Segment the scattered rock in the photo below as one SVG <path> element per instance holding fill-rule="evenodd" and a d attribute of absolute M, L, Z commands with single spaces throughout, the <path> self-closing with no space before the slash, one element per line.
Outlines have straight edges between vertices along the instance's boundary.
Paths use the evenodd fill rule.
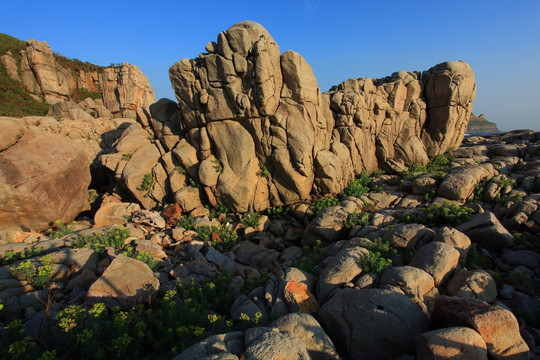
<path fill-rule="evenodd" d="M 429 327 L 427 318 L 420 308 L 405 295 L 392 291 L 380 289 L 344 289 L 337 292 L 325 303 L 320 307 L 318 318 L 321 324 L 332 337 L 337 349 L 347 357 L 357 359 L 372 359 L 391 358 L 414 352 L 414 341 L 417 336 L 428 331 Z"/>
<path fill-rule="evenodd" d="M 139 303 L 145 303 L 150 301 L 154 298 L 159 287 L 159 282 L 150 269 L 145 263 L 119 254 L 111 263 L 100 278 L 92 284 L 87 293 L 85 302 L 90 305 L 100 302 L 103 302 L 108 307 L 120 306 L 122 308 L 129 308 Z M 131 276 L 125 276 L 126 273 Z"/>

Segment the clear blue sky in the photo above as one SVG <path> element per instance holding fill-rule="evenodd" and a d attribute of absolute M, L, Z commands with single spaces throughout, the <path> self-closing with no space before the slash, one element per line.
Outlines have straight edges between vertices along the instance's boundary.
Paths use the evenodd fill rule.
<path fill-rule="evenodd" d="M 322 92 L 351 77 L 384 77 L 395 71 L 427 70 L 432 66 L 447 60 L 463 60 L 469 63 L 475 73 L 478 90 L 473 112 L 477 114 L 484 113 L 489 120 L 496 122 L 501 130 L 528 128 L 540 131 L 540 0 L 506 1 L 438 1 L 370 0 L 344 1 L 300 0 L 276 1 L 262 0 L 240 1 L 71 1 L 4 1 L 0 31 L 23 40 L 32 38 L 47 41 L 53 50 L 65 56 L 101 65 L 126 62 L 138 65 L 147 76 L 158 98 L 164 97 L 175 99 L 168 77 L 168 68 L 179 59 L 196 57 L 210 40 L 216 40 L 218 33 L 243 20 L 260 22 L 275 39 L 281 51 L 294 50 L 301 54 L 312 67 Z"/>

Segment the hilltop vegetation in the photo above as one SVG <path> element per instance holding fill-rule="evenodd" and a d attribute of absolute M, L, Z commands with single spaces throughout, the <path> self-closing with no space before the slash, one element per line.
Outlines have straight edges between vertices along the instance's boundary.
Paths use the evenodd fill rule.
<path fill-rule="evenodd" d="M 50 107 L 50 105 L 31 94 L 21 81 L 10 78 L 4 66 L 0 66 L 0 116 L 22 117 L 25 116 L 42 116 L 46 115 Z M 0 33 L 0 56 L 7 54 L 12 56 L 16 63 L 19 79 L 22 79 L 20 51 L 26 49 L 26 42 L 6 34 Z M 76 59 L 71 59 L 54 52 L 54 58 L 57 63 L 64 68 L 69 69 L 75 78 L 80 77 L 80 71 L 101 73 L 106 67 L 96 65 Z M 89 94 L 85 89 L 76 88 L 72 95 L 72 99 L 76 101 L 81 100 Z M 102 96 L 93 92 L 90 97 L 95 98 Z"/>

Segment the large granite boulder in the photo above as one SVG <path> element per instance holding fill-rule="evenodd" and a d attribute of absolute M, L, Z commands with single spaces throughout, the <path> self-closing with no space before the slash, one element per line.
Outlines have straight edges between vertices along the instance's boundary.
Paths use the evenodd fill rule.
<path fill-rule="evenodd" d="M 16 143 L 0 153 L 0 227 L 5 228 L 22 226 L 38 231 L 46 229 L 50 222 L 59 220 L 65 223 L 72 221 L 80 212 L 89 208 L 87 190 L 90 183 L 90 173 L 84 148 L 76 142 L 61 136 L 40 131 L 26 130 Z"/>
<path fill-rule="evenodd" d="M 339 352 L 351 359 L 378 359 L 393 358 L 406 353 L 412 353 L 414 349 L 414 342 L 417 336 L 429 330 L 429 323 L 427 317 L 417 305 L 408 297 L 397 292 L 380 289 L 343 289 L 334 294 L 319 310 L 318 320 L 332 339 Z"/>

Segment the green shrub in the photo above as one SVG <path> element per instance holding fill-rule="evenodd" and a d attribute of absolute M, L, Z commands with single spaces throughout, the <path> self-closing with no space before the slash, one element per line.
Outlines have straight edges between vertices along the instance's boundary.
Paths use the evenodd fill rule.
<path fill-rule="evenodd" d="M 124 242 L 129 236 L 129 230 L 126 228 L 111 228 L 104 234 L 88 235 L 80 235 L 75 239 L 71 241 L 71 246 L 75 248 L 80 248 L 87 247 L 94 248 L 96 251 L 101 252 L 107 247 L 111 247 L 115 249 L 118 249 L 124 246 Z"/>
<path fill-rule="evenodd" d="M 150 253 L 144 250 L 137 252 L 135 252 L 133 248 L 129 247 L 124 254 L 124 255 L 135 259 L 144 263 L 152 270 L 154 270 L 159 261 Z"/>
<path fill-rule="evenodd" d="M 361 212 L 359 213 L 355 211 L 354 212 L 349 214 L 343 223 L 344 227 L 350 229 L 356 227 L 364 227 L 369 225 L 369 214 L 365 212 Z"/>
<path fill-rule="evenodd" d="M 266 210 L 266 213 L 269 218 L 274 219 L 283 219 L 286 217 L 290 210 L 290 208 L 281 206 L 277 206 L 279 207 L 273 207 Z"/>
<path fill-rule="evenodd" d="M 132 154 L 130 153 L 125 153 L 123 154 L 122 155 L 122 159 L 126 161 L 130 161 L 130 160 L 132 156 Z"/>
<path fill-rule="evenodd" d="M 261 215 L 259 213 L 255 212 L 250 212 L 245 214 L 241 220 L 242 223 L 247 227 L 257 228 L 260 224 L 260 219 Z"/>
<path fill-rule="evenodd" d="M 368 273 L 380 273 L 392 264 L 392 260 L 382 257 L 380 253 L 375 251 L 375 252 L 370 251 L 367 253 L 362 254 L 360 260 L 363 272 Z"/>
<path fill-rule="evenodd" d="M 456 226 L 469 220 L 474 213 L 473 209 L 467 207 L 455 205 L 445 201 L 442 205 L 434 204 L 430 207 L 422 208 L 420 212 L 415 211 L 406 213 L 401 217 L 401 221 L 408 223 L 415 223 L 424 224 L 433 227 L 438 227 L 446 225 Z"/>
<path fill-rule="evenodd" d="M 329 207 L 339 205 L 340 203 L 339 199 L 330 197 L 325 197 L 316 200 L 312 202 L 311 206 L 311 210 L 312 210 L 314 216 L 318 215 L 321 211 Z"/>
<path fill-rule="evenodd" d="M 42 255 L 44 252 L 43 248 L 37 247 L 32 247 L 28 248 L 25 248 L 23 253 L 18 253 L 14 251 L 10 250 L 6 251 L 3 258 L 0 261 L 0 266 L 4 266 L 20 260 L 25 259 L 31 258 Z"/>
<path fill-rule="evenodd" d="M 19 319 L 11 322 L 5 326 L 5 333 L 0 339 L 0 358 L 8 360 L 23 359 L 37 359 L 40 353 L 40 349 L 30 337 L 26 336 L 23 322 Z"/>
<path fill-rule="evenodd" d="M 386 241 L 383 241 L 381 237 L 379 237 L 375 239 L 370 243 L 366 244 L 362 246 L 371 252 L 373 252 L 377 253 L 384 258 L 390 258 L 395 254 L 397 253 L 397 250 L 391 247 L 390 243 Z"/>
<path fill-rule="evenodd" d="M 260 162 L 259 165 L 260 169 L 258 174 L 263 177 L 268 178 L 269 176 L 269 171 L 266 166 L 263 162 Z"/>
<path fill-rule="evenodd" d="M 64 224 L 59 220 L 58 220 L 53 223 L 52 227 L 48 229 L 45 233 L 48 237 L 53 238 L 60 238 L 66 235 L 73 233 L 76 222 L 72 222 L 72 224 L 68 225 Z"/>
<path fill-rule="evenodd" d="M 49 254 L 39 259 L 39 265 L 35 265 L 29 259 L 25 262 L 20 263 L 17 267 L 10 268 L 12 275 L 19 280 L 23 280 L 26 281 L 35 288 L 41 288 L 48 284 L 52 276 L 52 258 Z"/>
<path fill-rule="evenodd" d="M 183 228 L 186 230 L 193 230 L 194 226 L 195 219 L 190 213 L 188 216 L 184 216 L 179 219 L 177 225 L 177 227 Z"/>
<path fill-rule="evenodd" d="M 340 199 L 344 199 L 350 196 L 353 197 L 357 197 L 357 198 L 366 193 L 370 191 L 368 186 L 371 181 L 369 175 L 364 171 L 346 187 L 340 195 Z"/>
<path fill-rule="evenodd" d="M 230 211 L 227 206 L 221 203 L 218 203 L 215 207 L 211 208 L 211 207 L 207 205 L 206 207 L 209 211 L 210 212 L 209 217 L 211 220 L 218 217 L 223 214 L 227 215 Z M 227 218 L 224 219 L 227 220 Z"/>
<path fill-rule="evenodd" d="M 148 197 L 153 181 L 153 179 L 152 174 L 148 173 L 149 174 L 145 174 L 143 178 L 141 183 L 137 189 L 138 190 L 147 192 L 144 196 L 144 197 Z"/>
<path fill-rule="evenodd" d="M 167 291 L 162 299 L 154 301 L 151 308 L 139 304 L 128 310 L 122 310 L 118 307 L 108 310 L 102 302 L 89 307 L 78 305 L 71 305 L 59 310 L 52 320 L 53 323 L 49 334 L 50 344 L 42 343 L 43 347 L 54 347 L 54 351 L 43 352 L 42 348 L 25 335 L 22 320 L 6 325 L 6 334 L 0 338 L 0 359 L 52 359 L 56 357 L 64 359 L 94 359 L 98 360 L 154 357 L 159 358 L 170 358 L 197 342 L 211 335 L 229 332 L 235 330 L 244 330 L 248 327 L 255 326 L 262 315 L 257 314 L 251 319 L 245 315 L 238 321 L 231 321 L 229 311 L 235 298 L 231 282 L 234 275 L 224 274 L 214 279 L 207 278 L 198 283 L 190 279 L 185 279 L 176 289 Z"/>
<path fill-rule="evenodd" d="M 237 242 L 238 236 L 232 228 L 223 225 L 219 227 L 213 226 L 201 226 L 194 229 L 197 234 L 198 240 L 211 243 L 214 248 L 221 251 L 227 251 L 231 249 Z"/>

